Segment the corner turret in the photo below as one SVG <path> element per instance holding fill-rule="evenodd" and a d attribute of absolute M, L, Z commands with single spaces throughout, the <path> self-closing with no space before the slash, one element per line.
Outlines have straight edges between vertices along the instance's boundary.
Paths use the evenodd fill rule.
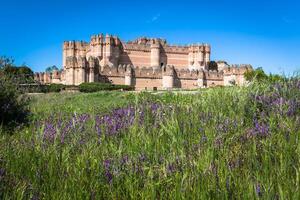
<path fill-rule="evenodd" d="M 151 66 L 153 68 L 159 68 L 160 66 L 160 43 L 158 39 L 154 39 L 151 44 L 151 56 L 150 54 L 151 58 L 150 57 L 151 61 L 150 67 Z"/>

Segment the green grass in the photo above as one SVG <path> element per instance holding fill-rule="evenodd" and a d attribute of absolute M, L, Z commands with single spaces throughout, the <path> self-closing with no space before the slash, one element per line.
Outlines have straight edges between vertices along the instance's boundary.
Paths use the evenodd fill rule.
<path fill-rule="evenodd" d="M 0 199 L 28 199 L 32 198 L 49 199 L 279 199 L 299 199 L 300 146 L 299 141 L 300 128 L 299 109 L 300 101 L 299 83 L 284 82 L 277 91 L 275 85 L 252 85 L 246 88 L 240 87 L 219 88 L 200 90 L 199 94 L 162 93 L 154 95 L 145 91 L 139 94 L 116 92 L 106 92 L 87 94 L 47 94 L 33 97 L 31 102 L 32 124 L 17 131 L 11 136 L 2 134 L 0 142 L 0 169 L 6 170 L 0 178 Z M 101 135 L 95 128 L 98 122 L 95 116 L 112 115 L 113 123 L 127 124 L 131 115 L 122 111 L 130 109 L 134 114 L 134 120 L 129 125 L 113 134 L 110 128 L 105 132 L 107 125 L 100 125 Z M 51 139 L 44 139 L 48 124 L 54 125 L 55 136 Z M 72 129 L 63 137 L 63 128 L 70 120 Z M 77 121 L 82 114 L 88 114 L 89 118 Z M 284 99 L 281 103 L 270 105 L 278 99 Z M 296 106 L 295 112 L 290 112 L 292 106 Z M 255 96 L 262 97 L 262 101 L 256 99 Z"/>
<path fill-rule="evenodd" d="M 31 97 L 31 110 L 35 117 L 41 118 L 41 116 L 46 117 L 52 114 L 63 113 L 67 113 L 71 114 L 78 113 L 89 113 L 93 114 L 103 112 L 107 112 L 112 109 L 118 107 L 122 107 L 126 105 L 134 99 L 133 95 L 129 93 L 117 92 L 107 92 L 103 91 L 105 92 L 89 93 L 52 93 L 33 95 Z"/>

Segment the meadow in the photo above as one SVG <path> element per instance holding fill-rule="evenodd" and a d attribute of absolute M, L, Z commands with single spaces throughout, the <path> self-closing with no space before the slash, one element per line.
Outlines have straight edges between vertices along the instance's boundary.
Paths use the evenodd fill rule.
<path fill-rule="evenodd" d="M 161 94 L 121 92 L 101 92 L 88 94 L 76 93 L 44 94 L 30 97 L 31 123 L 27 126 L 18 128 L 14 134 L 0 133 L 0 199 L 300 199 L 300 81 L 298 77 L 290 80 L 273 83 L 251 84 L 247 87 L 234 87 L 203 89 L 194 94 L 186 94 L 167 92 Z"/>

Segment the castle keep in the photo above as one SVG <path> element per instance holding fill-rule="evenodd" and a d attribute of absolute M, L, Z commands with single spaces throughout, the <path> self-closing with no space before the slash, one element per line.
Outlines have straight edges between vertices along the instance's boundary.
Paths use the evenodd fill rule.
<path fill-rule="evenodd" d="M 137 90 L 148 89 L 167 89 L 178 88 L 189 89 L 222 85 L 233 85 L 231 84 L 243 85 L 245 81 L 243 74 L 248 70 L 252 70 L 251 65 L 229 65 L 223 61 L 214 62 L 210 60 L 211 50 L 210 44 L 195 44 L 183 46 L 176 46 L 168 45 L 164 39 L 142 37 L 133 41 L 123 42 L 117 37 L 109 35 L 100 34 L 92 36 L 90 42 L 65 41 L 63 45 L 63 72 L 54 71 L 53 73 L 35 73 L 35 79 L 43 84 L 56 83 L 60 83 L 68 85 L 78 85 L 85 82 L 110 82 L 114 84 L 122 84 L 134 86 Z"/>

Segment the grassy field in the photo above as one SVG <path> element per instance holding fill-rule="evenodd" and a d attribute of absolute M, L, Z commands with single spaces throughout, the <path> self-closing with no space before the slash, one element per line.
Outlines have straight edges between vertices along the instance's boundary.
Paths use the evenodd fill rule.
<path fill-rule="evenodd" d="M 33 96 L 30 104 L 31 122 L 27 127 L 19 128 L 12 136 L 2 132 L 0 142 L 0 199 L 300 199 L 300 90 L 300 80 L 296 79 L 281 83 L 254 85 L 247 87 L 237 87 L 206 89 L 197 94 L 165 93 L 161 94 L 139 93 L 106 92 L 87 94 L 49 94 Z"/>

